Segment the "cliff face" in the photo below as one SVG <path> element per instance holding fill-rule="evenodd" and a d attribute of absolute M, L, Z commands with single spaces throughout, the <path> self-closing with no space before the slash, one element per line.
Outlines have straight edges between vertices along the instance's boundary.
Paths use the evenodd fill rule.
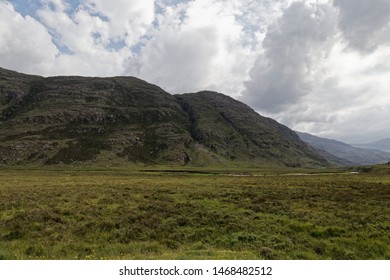
<path fill-rule="evenodd" d="M 242 163 L 269 163 L 292 166 L 325 165 L 326 161 L 298 138 L 294 132 L 271 119 L 262 117 L 244 104 L 222 94 L 206 92 L 173 96 L 156 86 L 132 77 L 93 78 L 79 77 L 52 77 L 46 78 L 22 74 L 0 68 L 0 164 L 7 164 L 72 164 L 76 163 L 121 164 L 153 164 L 196 165 Z"/>

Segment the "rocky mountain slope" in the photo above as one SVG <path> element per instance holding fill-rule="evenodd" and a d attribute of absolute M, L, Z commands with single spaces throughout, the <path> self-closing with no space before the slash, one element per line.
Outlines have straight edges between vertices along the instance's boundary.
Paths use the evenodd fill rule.
<path fill-rule="evenodd" d="M 218 165 L 241 164 L 261 164 L 266 163 L 290 166 L 312 166 L 327 165 L 326 161 L 313 149 L 300 140 L 293 131 L 271 119 L 260 116 L 246 105 L 222 94 L 211 92 L 206 92 L 178 95 L 172 95 L 154 85 L 133 77 L 92 78 L 86 77 L 43 77 L 26 75 L 0 68 L 0 164 L 77 164 L 81 163 L 113 165 L 126 164 Z"/>

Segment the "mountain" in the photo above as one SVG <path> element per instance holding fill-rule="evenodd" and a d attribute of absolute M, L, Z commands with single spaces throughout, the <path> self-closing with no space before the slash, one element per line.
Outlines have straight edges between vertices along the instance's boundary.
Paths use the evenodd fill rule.
<path fill-rule="evenodd" d="M 320 154 L 330 162 L 337 165 L 341 166 L 362 165 L 366 165 L 386 163 L 390 161 L 390 153 L 385 152 L 373 149 L 367 149 L 354 147 L 348 144 L 335 140 L 330 139 L 322 138 L 306 133 L 296 132 L 302 140 L 314 147 Z"/>
<path fill-rule="evenodd" d="M 43 77 L 22 74 L 0 68 L 0 164 L 77 164 L 81 163 L 113 165 L 130 164 L 218 165 L 243 164 L 275 164 L 287 166 L 323 166 L 329 164 L 316 151 L 302 141 L 293 131 L 271 119 L 260 116 L 246 105 L 227 96 L 213 92 L 203 92 L 179 95 L 171 95 L 157 86 L 133 77 L 94 78 L 73 76 L 65 77 Z"/>
<path fill-rule="evenodd" d="M 353 146 L 363 148 L 375 149 L 384 151 L 389 152 L 390 152 L 390 138 L 385 138 L 387 139 L 381 139 L 381 140 L 369 143 L 361 144 L 350 144 Z"/>
<path fill-rule="evenodd" d="M 281 162 L 288 166 L 293 166 L 311 165 L 317 163 L 326 164 L 326 161 L 311 148 L 300 140 L 298 136 L 291 130 L 272 119 L 261 116 L 248 106 L 225 95 L 218 93 L 204 91 L 202 92 L 179 95 L 177 97 L 182 107 L 187 113 L 189 117 L 191 125 L 190 131 L 193 138 L 197 143 L 201 143 L 209 149 L 219 155 L 232 160 L 244 161 L 251 160 L 260 160 L 266 162 Z"/>

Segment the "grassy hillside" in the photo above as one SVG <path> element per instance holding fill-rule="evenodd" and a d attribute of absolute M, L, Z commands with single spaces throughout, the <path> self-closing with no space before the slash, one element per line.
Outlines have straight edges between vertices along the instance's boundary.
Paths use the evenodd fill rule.
<path fill-rule="evenodd" d="M 293 131 L 269 118 L 262 117 L 245 104 L 219 93 L 203 91 L 203 92 L 179 95 L 177 96 L 183 108 L 188 114 L 190 118 L 192 136 L 197 142 L 201 143 L 218 155 L 232 160 L 251 161 L 255 160 L 260 162 L 277 163 L 282 163 L 286 166 L 296 167 L 301 166 L 317 165 L 319 163 L 326 165 L 328 163 L 310 147 L 301 141 Z"/>
<path fill-rule="evenodd" d="M 224 95 L 210 92 L 173 96 L 156 86 L 132 77 L 93 78 L 81 77 L 50 77 L 46 78 L 21 74 L 0 68 L 0 165 L 15 165 L 36 164 L 40 165 L 63 164 L 80 164 L 108 166 L 129 165 L 156 165 L 160 164 L 206 166 L 214 165 L 225 166 L 253 165 L 267 163 L 288 166 L 318 166 L 327 164 L 325 160 L 300 140 L 292 131 L 272 120 L 260 116 L 247 106 Z"/>
<path fill-rule="evenodd" d="M 47 164 L 63 163 L 68 164 L 88 161 L 113 163 L 130 162 L 140 162 L 148 164 L 171 161 L 180 164 L 185 164 L 185 148 L 192 140 L 187 130 L 187 118 L 174 97 L 157 87 L 135 78 L 128 77 L 124 78 L 120 77 L 102 79 L 98 78 L 70 77 L 51 77 L 26 82 L 27 86 L 18 88 L 22 93 L 7 102 L 3 102 L 2 121 L 0 128 L 0 138 L 2 143 L 0 149 L 0 159 L 3 163 L 20 164 L 32 162 Z M 13 91 L 2 87 L 2 96 L 9 96 Z M 7 80 L 7 84 L 12 84 L 13 80 Z"/>

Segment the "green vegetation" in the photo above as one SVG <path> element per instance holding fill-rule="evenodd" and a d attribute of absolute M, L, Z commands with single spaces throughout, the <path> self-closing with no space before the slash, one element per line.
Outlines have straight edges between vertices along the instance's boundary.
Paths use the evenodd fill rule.
<path fill-rule="evenodd" d="M 161 168 L 139 169 L 111 169 L 96 168 L 62 169 L 54 166 L 50 168 L 3 168 L 0 172 L 0 259 L 390 259 L 390 169 L 386 166 L 361 169 L 359 174 L 353 174 L 348 171 L 331 173 L 327 170 L 308 176 L 304 170 L 277 170 L 273 168 L 263 171 L 257 169 L 232 171 L 228 170 L 187 169 L 173 170 Z"/>
<path fill-rule="evenodd" d="M 267 164 L 294 167 L 310 167 L 329 166 L 328 162 L 313 149 L 300 140 L 293 131 L 271 119 L 260 116 L 246 105 L 227 96 L 213 92 L 203 92 L 180 95 L 172 95 L 164 91 L 159 87 L 133 77 L 90 78 L 84 77 L 50 77 L 46 78 L 21 74 L 0 68 L 0 164 L 9 165 L 22 165 L 35 164 L 42 165 L 87 163 L 93 165 L 125 166 L 129 164 L 159 164 L 177 166 L 233 166 Z"/>
<path fill-rule="evenodd" d="M 272 163 L 290 167 L 315 166 L 329 166 L 328 162 L 323 158 L 313 149 L 301 141 L 299 137 L 291 130 L 272 119 L 261 116 L 245 104 L 219 93 L 203 91 L 202 92 L 178 95 L 178 99 L 183 109 L 189 116 L 191 127 L 190 131 L 193 139 L 202 144 L 216 154 L 232 161 Z"/>

